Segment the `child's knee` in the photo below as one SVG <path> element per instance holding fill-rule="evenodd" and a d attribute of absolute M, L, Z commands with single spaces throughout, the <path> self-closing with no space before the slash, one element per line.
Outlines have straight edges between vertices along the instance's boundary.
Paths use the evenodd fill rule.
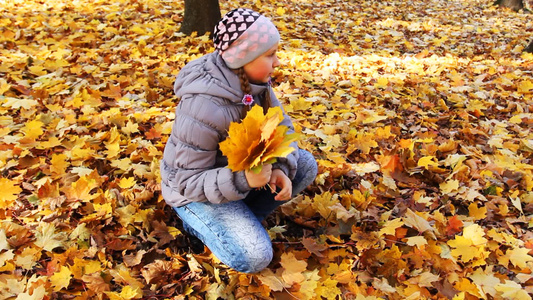
<path fill-rule="evenodd" d="M 318 168 L 316 160 L 313 155 L 309 152 L 305 150 L 300 150 L 298 164 L 298 166 L 303 168 L 305 170 L 303 170 L 308 176 L 305 177 L 316 177 L 316 176 L 318 172 Z"/>
<path fill-rule="evenodd" d="M 239 253 L 232 259 L 233 261 L 228 263 L 229 266 L 240 272 L 247 273 L 257 273 L 264 269 L 269 265 L 272 260 L 273 256 L 273 252 L 271 246 L 269 251 L 243 251 Z"/>

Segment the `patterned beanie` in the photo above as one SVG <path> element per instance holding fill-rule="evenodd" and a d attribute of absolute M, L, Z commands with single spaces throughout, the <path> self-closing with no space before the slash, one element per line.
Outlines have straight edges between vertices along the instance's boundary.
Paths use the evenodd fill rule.
<path fill-rule="evenodd" d="M 230 69 L 237 69 L 252 61 L 274 46 L 280 39 L 280 35 L 274 24 L 267 18 L 252 10 L 243 8 L 238 8 L 229 12 L 219 21 L 214 30 L 214 45 Z"/>

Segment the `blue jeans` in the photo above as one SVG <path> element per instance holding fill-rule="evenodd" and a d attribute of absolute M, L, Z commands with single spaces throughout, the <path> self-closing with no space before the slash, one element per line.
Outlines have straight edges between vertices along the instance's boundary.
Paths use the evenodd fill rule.
<path fill-rule="evenodd" d="M 182 221 L 185 229 L 200 239 L 212 252 L 218 259 L 230 267 L 238 271 L 248 273 L 256 273 L 267 267 L 273 256 L 272 244 L 269 235 L 261 223 L 264 218 L 284 202 L 274 200 L 274 194 L 268 189 L 253 189 L 245 199 L 221 204 L 214 204 L 207 202 L 194 202 L 174 209 Z M 300 149 L 297 173 L 292 181 L 293 197 L 301 192 L 314 181 L 317 174 L 317 164 L 311 153 Z"/>

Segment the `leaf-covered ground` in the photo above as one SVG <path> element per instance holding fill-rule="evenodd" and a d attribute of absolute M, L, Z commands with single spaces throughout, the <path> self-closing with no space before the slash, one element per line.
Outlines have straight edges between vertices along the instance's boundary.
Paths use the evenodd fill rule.
<path fill-rule="evenodd" d="M 172 95 L 173 78 L 185 63 L 213 50 L 208 36 L 186 37 L 177 32 L 183 16 L 183 1 L 149 0 L 0 0 L 0 298 L 7 299 L 444 299 L 530 299 L 533 288 L 533 129 L 533 55 L 521 52 L 533 37 L 532 14 L 497 9 L 490 0 L 340 1 L 220 1 L 223 12 L 240 5 L 250 7 L 272 18 L 283 36 L 280 55 L 283 66 L 276 74 L 274 87 L 303 137 L 300 146 L 313 152 L 319 163 L 319 177 L 303 195 L 272 215 L 265 223 L 273 240 L 276 255 L 270 267 L 259 274 L 250 275 L 233 272 L 216 260 L 209 251 L 193 247 L 159 192 L 159 161 L 170 131 L 177 99 Z"/>

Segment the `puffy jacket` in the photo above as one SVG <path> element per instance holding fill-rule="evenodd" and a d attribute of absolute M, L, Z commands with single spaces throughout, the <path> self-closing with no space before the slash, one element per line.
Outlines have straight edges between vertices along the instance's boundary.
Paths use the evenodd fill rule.
<path fill-rule="evenodd" d="M 166 202 L 171 206 L 178 207 L 192 202 L 207 201 L 214 203 L 221 203 L 243 199 L 251 190 L 243 172 L 232 172 L 227 166 L 227 159 L 219 149 L 219 142 L 225 140 L 230 123 L 240 121 L 243 107 L 242 100 L 244 94 L 240 87 L 238 75 L 228 68 L 217 51 L 215 51 L 189 63 L 182 69 L 176 78 L 174 90 L 180 100 L 176 110 L 172 132 L 167 142 L 160 166 L 162 183 L 162 194 Z M 298 151 L 294 151 L 286 158 L 280 158 L 272 167 L 280 169 L 292 180 L 296 172 Z M 282 106 L 269 85 L 251 85 L 252 93 L 257 104 L 261 101 L 260 97 L 267 88 L 271 95 L 272 106 Z M 282 124 L 289 127 L 289 132 L 293 132 L 294 128 L 288 116 L 284 113 Z M 297 144 L 290 145 L 297 149 Z"/>

